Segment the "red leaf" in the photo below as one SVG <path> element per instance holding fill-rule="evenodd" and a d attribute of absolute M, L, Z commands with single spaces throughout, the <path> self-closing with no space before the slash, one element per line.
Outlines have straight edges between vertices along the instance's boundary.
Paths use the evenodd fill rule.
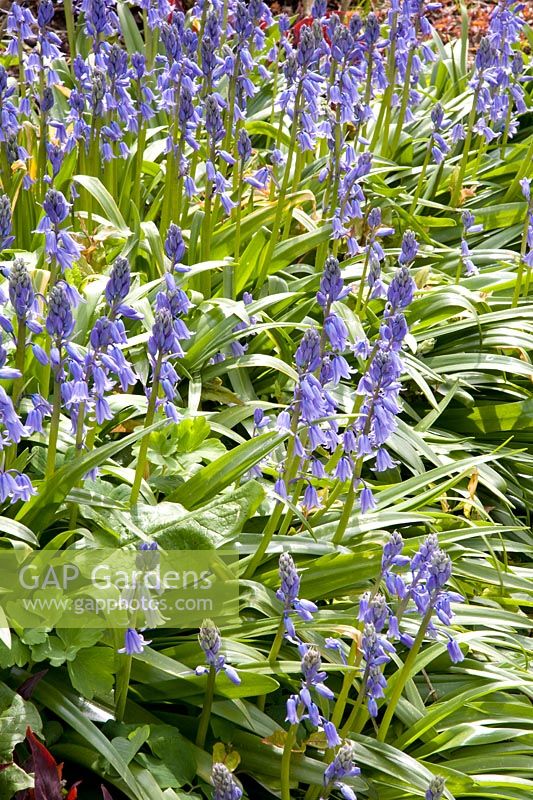
<path fill-rule="evenodd" d="M 30 700 L 36 686 L 41 679 L 47 674 L 48 670 L 43 670 L 31 676 L 27 680 L 22 683 L 18 690 L 18 694 L 26 700 Z"/>
<path fill-rule="evenodd" d="M 105 787 L 106 786 L 102 785 L 101 786 L 102 793 L 104 800 L 113 800 L 113 799 L 109 792 Z"/>
<path fill-rule="evenodd" d="M 31 751 L 33 763 L 33 770 L 35 777 L 35 785 L 34 790 L 35 800 L 63 800 L 61 780 L 62 765 L 58 765 L 51 753 L 46 748 L 35 736 L 28 726 L 26 736 Z"/>
<path fill-rule="evenodd" d="M 81 783 L 81 781 L 77 781 L 71 788 L 68 793 L 66 797 L 66 800 L 77 800 L 78 796 L 77 788 Z"/>

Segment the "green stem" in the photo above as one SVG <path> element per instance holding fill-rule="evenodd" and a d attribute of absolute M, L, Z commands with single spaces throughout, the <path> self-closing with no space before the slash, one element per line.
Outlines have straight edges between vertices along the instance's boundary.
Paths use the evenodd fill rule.
<path fill-rule="evenodd" d="M 506 155 L 506 150 L 508 142 L 510 125 L 512 119 L 513 105 L 512 96 L 509 99 L 509 104 L 501 146 L 501 152 L 500 157 L 502 161 L 505 161 Z"/>
<path fill-rule="evenodd" d="M 50 423 L 48 451 L 45 478 L 48 480 L 52 478 L 55 472 L 56 453 L 59 429 L 61 404 L 61 385 L 56 374 L 54 377 L 54 383 L 52 407 L 52 414 Z"/>
<path fill-rule="evenodd" d="M 359 317 L 361 309 L 363 298 L 365 282 L 367 274 L 369 263 L 370 252 L 370 248 L 368 245 L 365 258 L 359 286 L 357 299 L 356 303 L 355 314 Z"/>
<path fill-rule="evenodd" d="M 281 800 L 291 800 L 290 785 L 290 769 L 292 750 L 296 740 L 298 725 L 291 725 L 287 734 L 282 755 L 281 768 Z"/>
<path fill-rule="evenodd" d="M 411 46 L 409 53 L 404 80 L 404 85 L 401 104 L 398 118 L 390 149 L 392 155 L 396 152 L 400 139 L 404 123 L 410 95 L 410 83 L 412 67 L 415 52 L 415 48 Z"/>
<path fill-rule="evenodd" d="M 268 656 L 268 661 L 273 668 L 283 642 L 285 631 L 284 617 L 282 616 L 273 642 Z"/>
<path fill-rule="evenodd" d="M 303 159 L 303 152 L 299 149 L 297 153 L 292 183 L 292 191 L 293 193 L 297 191 L 301 178 Z M 293 210 L 291 207 L 287 212 L 285 224 L 283 230 L 282 238 L 286 239 L 289 235 L 292 222 Z"/>
<path fill-rule="evenodd" d="M 139 211 L 140 216 L 142 217 L 140 205 L 141 205 L 141 181 L 143 161 L 146 138 L 146 130 L 144 124 L 142 113 L 140 111 L 137 116 L 137 126 L 138 130 L 137 139 L 137 149 L 135 159 L 135 168 L 133 190 L 133 204 Z M 140 95 L 140 86 L 139 88 L 139 97 Z"/>
<path fill-rule="evenodd" d="M 208 731 L 214 695 L 215 688 L 216 672 L 215 667 L 211 665 L 208 672 L 204 701 L 200 718 L 196 740 L 196 746 L 197 746 L 203 749 Z"/>
<path fill-rule="evenodd" d="M 140 442 L 139 452 L 134 481 L 130 498 L 130 505 L 133 507 L 137 503 L 144 474 L 150 437 L 147 433 Z M 150 427 L 154 421 L 159 385 L 159 378 L 161 363 L 161 354 L 158 358 L 154 368 L 154 374 L 150 397 L 145 420 L 145 428 Z"/>
<path fill-rule="evenodd" d="M 366 683 L 368 676 L 368 668 L 366 668 L 361 680 L 360 688 L 356 700 L 348 718 L 340 731 L 340 737 L 346 737 L 353 728 L 361 710 L 365 694 Z"/>
<path fill-rule="evenodd" d="M 522 285 L 525 262 L 525 255 L 527 247 L 529 224 L 530 207 L 528 206 L 525 218 L 519 261 L 516 279 L 511 307 L 517 307 L 522 290 Z M 527 286 L 528 288 L 529 281 L 527 281 Z M 528 270 L 528 279 L 529 277 L 529 268 Z"/>
<path fill-rule="evenodd" d="M 521 161 L 517 173 L 510 186 L 505 196 L 504 201 L 505 202 L 512 198 L 518 189 L 520 181 L 524 178 L 530 169 L 533 158 L 533 135 L 524 158 Z"/>
<path fill-rule="evenodd" d="M 257 568 L 260 564 L 266 552 L 274 534 L 283 512 L 283 503 L 277 503 L 264 531 L 261 541 L 246 570 L 244 577 L 249 580 L 253 577 Z M 294 441 L 298 426 L 299 409 L 300 405 L 298 400 L 294 406 L 291 418 L 291 439 L 287 450 L 286 461 L 285 478 L 286 486 L 289 486 L 296 475 L 300 458 L 294 454 Z"/>
<path fill-rule="evenodd" d="M 302 83 L 299 84 L 295 100 L 293 120 L 291 131 L 291 136 L 284 175 L 278 198 L 271 236 L 261 266 L 257 283 L 257 289 L 260 290 L 264 283 L 268 274 L 268 270 L 271 263 L 275 247 L 279 238 L 280 229 L 287 191 L 289 185 L 292 161 L 296 143 L 298 124 L 298 118 L 300 102 L 302 94 Z"/>
<path fill-rule="evenodd" d="M 20 100 L 24 99 L 26 94 L 26 90 L 25 73 L 23 59 L 23 41 L 21 37 L 19 37 L 18 42 L 18 48 L 19 70 L 19 88 Z"/>
<path fill-rule="evenodd" d="M 278 503 L 275 508 L 264 530 L 261 541 L 244 574 L 245 579 L 251 580 L 257 568 L 260 564 L 265 554 L 275 532 L 278 523 L 282 515 L 283 507 L 281 503 Z"/>
<path fill-rule="evenodd" d="M 332 723 L 338 728 L 343 718 L 348 696 L 354 680 L 357 677 L 359 664 L 362 655 L 359 649 L 358 640 L 353 639 L 347 661 L 349 666 L 353 666 L 354 670 L 347 670 L 344 675 L 342 686 L 335 705 L 331 719 Z"/>
<path fill-rule="evenodd" d="M 116 657 L 118 660 L 115 682 L 115 718 L 117 722 L 122 722 L 124 719 L 129 687 L 133 656 L 125 653 L 117 653 Z M 118 651 L 122 645 L 120 639 L 120 630 L 115 631 L 115 650 Z"/>
<path fill-rule="evenodd" d="M 78 411 L 76 431 L 76 441 L 75 445 L 76 453 L 76 458 L 80 457 L 83 447 L 83 437 L 86 407 L 86 402 L 81 402 Z M 69 526 L 72 531 L 74 529 L 77 521 L 78 509 L 78 504 L 75 502 L 71 504 L 71 510 Z"/>
<path fill-rule="evenodd" d="M 463 182 L 467 167 L 473 135 L 473 127 L 476 119 L 478 98 L 481 86 L 481 81 L 475 90 L 472 103 L 472 107 L 469 115 L 467 127 L 467 132 L 464 144 L 459 170 L 456 177 L 455 184 L 450 203 L 452 207 L 457 207 L 463 186 Z"/>
<path fill-rule="evenodd" d="M 240 257 L 241 239 L 242 200 L 242 193 L 243 177 L 244 171 L 242 162 L 240 162 L 240 167 L 236 172 L 238 175 L 238 187 L 235 212 L 235 234 L 234 257 L 234 263 L 226 266 L 223 273 L 223 292 L 225 297 L 232 299 L 236 299 L 235 273 L 235 269 L 239 264 Z"/>
<path fill-rule="evenodd" d="M 417 184 L 411 205 L 409 210 L 409 214 L 413 214 L 416 213 L 418 206 L 418 201 L 420 197 L 424 183 L 431 156 L 432 136 L 429 139 L 424 160 Z"/>
<path fill-rule="evenodd" d="M 18 320 L 15 360 L 15 368 L 21 372 L 21 377 L 14 380 L 13 384 L 12 401 L 16 411 L 17 411 L 24 384 L 24 370 L 25 358 L 26 336 L 26 323 L 24 318 Z"/>
<path fill-rule="evenodd" d="M 64 13 L 67 31 L 67 36 L 69 48 L 71 63 L 73 62 L 76 56 L 76 46 L 75 23 L 73 9 L 72 0 L 64 0 Z"/>
<path fill-rule="evenodd" d="M 338 525 L 332 540 L 333 545 L 340 545 L 344 537 L 356 497 L 355 478 L 354 475 L 354 480 L 351 481 Z"/>
<path fill-rule="evenodd" d="M 398 12 L 394 12 L 391 27 L 390 35 L 391 45 L 389 51 L 387 66 L 387 74 L 388 84 L 382 98 L 379 115 L 376 123 L 372 140 L 370 146 L 370 151 L 374 153 L 381 132 L 381 155 L 386 155 L 392 107 L 391 102 L 395 86 L 396 72 L 396 64 L 395 60 L 396 52 L 396 36 L 398 16 Z"/>
<path fill-rule="evenodd" d="M 396 677 L 396 681 L 377 735 L 377 740 L 384 743 L 393 716 L 407 681 L 411 678 L 411 674 L 433 612 L 433 607 L 430 605 L 424 616 L 417 635 L 400 672 Z"/>

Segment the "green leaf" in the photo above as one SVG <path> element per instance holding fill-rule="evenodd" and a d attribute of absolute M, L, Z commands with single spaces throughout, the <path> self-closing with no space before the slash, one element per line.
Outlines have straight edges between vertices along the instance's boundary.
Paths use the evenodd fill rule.
<path fill-rule="evenodd" d="M 244 473 L 248 471 L 267 455 L 286 438 L 286 434 L 272 433 L 265 433 L 241 444 L 200 470 L 189 480 L 172 493 L 169 499 L 181 502 L 186 508 L 193 509 L 197 508 L 215 496 L 232 483 L 236 482 Z"/>
<path fill-rule="evenodd" d="M 73 687 L 86 699 L 91 700 L 96 695 L 101 697 L 109 696 L 113 688 L 115 663 L 115 653 L 110 647 L 94 647 L 78 651 L 74 660 L 67 663 L 68 671 Z"/>
<path fill-rule="evenodd" d="M 178 788 L 193 782 L 196 770 L 196 762 L 191 745 L 182 735 L 178 738 L 176 729 L 169 725 L 153 725 L 151 729 L 149 744 L 152 751 L 164 764 L 170 771 L 176 780 Z"/>
<path fill-rule="evenodd" d="M 51 522 L 58 507 L 65 499 L 72 488 L 86 473 L 99 466 L 122 450 L 132 445 L 144 436 L 165 424 L 166 420 L 160 420 L 148 428 L 143 428 L 121 439 L 114 441 L 95 449 L 76 460 L 74 464 L 66 463 L 58 470 L 53 477 L 43 483 L 39 488 L 39 493 L 24 504 L 17 515 L 17 520 L 32 528 L 36 532 L 41 532 Z"/>
<path fill-rule="evenodd" d="M 16 745 L 25 740 L 27 727 L 29 726 L 33 732 L 40 734 L 42 727 L 41 719 L 33 704 L 25 700 L 11 689 L 5 683 L 0 683 L 0 764 L 12 762 L 13 756 L 13 751 Z"/>
<path fill-rule="evenodd" d="M 82 186 L 97 200 L 106 216 L 107 221 L 118 231 L 125 236 L 129 236 L 131 232 L 122 215 L 114 199 L 98 178 L 86 175 L 76 175 L 72 178 L 75 182 Z"/>
<path fill-rule="evenodd" d="M 8 800 L 14 796 L 17 792 L 27 789 L 33 788 L 34 784 L 33 776 L 21 769 L 22 768 L 13 763 L 6 767 L 1 765 L 0 772 L 0 797 L 5 798 Z"/>
<path fill-rule="evenodd" d="M 264 496 L 264 490 L 256 481 L 250 481 L 230 493 L 223 494 L 198 510 L 190 512 L 183 506 L 176 503 L 162 502 L 156 506 L 140 505 L 132 514 L 135 524 L 165 549 L 210 549 L 228 541 L 233 536 L 239 533 L 245 521 L 254 515 Z"/>
<path fill-rule="evenodd" d="M 4 517 L 0 517 L 0 533 L 8 537 L 23 541 L 33 546 L 38 546 L 39 543 L 37 538 L 33 532 L 26 526 L 17 521 Z"/>

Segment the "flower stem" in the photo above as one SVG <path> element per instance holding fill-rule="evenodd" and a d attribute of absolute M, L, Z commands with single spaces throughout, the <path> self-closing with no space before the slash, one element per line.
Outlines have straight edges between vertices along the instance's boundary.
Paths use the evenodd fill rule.
<path fill-rule="evenodd" d="M 265 251 L 265 255 L 261 264 L 257 284 L 257 290 L 261 289 L 266 279 L 271 262 L 275 247 L 279 239 L 280 229 L 287 191 L 289 185 L 292 161 L 293 155 L 295 150 L 298 127 L 298 118 L 300 102 L 302 94 L 302 85 L 300 82 L 295 99 L 293 119 L 291 130 L 291 136 L 287 156 L 287 160 L 282 183 L 278 196 L 277 205 L 270 238 L 268 246 Z"/>
<path fill-rule="evenodd" d="M 26 335 L 26 324 L 25 319 L 19 319 L 18 322 L 15 361 L 15 368 L 21 372 L 21 377 L 15 379 L 13 383 L 12 401 L 16 411 L 18 407 L 24 384 L 24 371 L 25 357 Z"/>
<path fill-rule="evenodd" d="M 450 203 L 452 207 L 457 207 L 460 198 L 468 162 L 473 135 L 473 127 L 476 119 L 478 98 L 481 86 L 481 83 L 479 83 L 474 93 L 472 104 L 467 127 L 467 132 L 465 140 L 458 174 L 455 179 L 455 185 L 452 194 Z"/>
<path fill-rule="evenodd" d="M 529 224 L 529 215 L 530 211 L 529 204 L 526 213 L 519 259 L 519 263 L 513 295 L 511 307 L 517 307 L 521 295 L 525 260 L 525 255 L 527 247 Z M 528 270 L 528 276 L 529 274 L 529 268 Z"/>
<path fill-rule="evenodd" d="M 533 160 L 533 135 L 532 137 L 527 150 L 521 162 L 517 172 L 504 198 L 504 202 L 508 202 L 510 198 L 512 198 L 518 189 L 520 181 L 526 176 L 531 165 L 531 161 Z"/>
<path fill-rule="evenodd" d="M 132 656 L 122 653 L 117 653 L 118 664 L 115 681 L 115 718 L 117 722 L 122 722 L 124 718 L 131 674 L 132 662 Z M 115 649 L 118 651 L 121 645 L 120 640 L 120 631 L 115 630 Z"/>
<path fill-rule="evenodd" d="M 72 0 L 64 0 L 64 13 L 67 31 L 67 36 L 70 54 L 71 63 L 73 62 L 76 56 L 76 41 L 74 17 Z"/>
<path fill-rule="evenodd" d="M 408 105 L 410 92 L 411 74 L 413 61 L 415 52 L 415 47 L 410 47 L 404 80 L 404 87 L 402 95 L 402 99 L 397 122 L 390 149 L 392 156 L 396 152 L 400 139 L 404 123 Z"/>
<path fill-rule="evenodd" d="M 244 579 L 251 579 L 265 554 L 275 532 L 283 512 L 283 504 L 278 502 L 266 526 L 260 543 L 245 572 Z M 298 469 L 299 459 L 294 453 L 294 438 L 296 434 L 298 426 L 299 408 L 299 401 L 294 406 L 292 413 L 291 426 L 291 432 L 292 436 L 287 451 L 286 462 L 285 479 L 286 485 L 289 486 L 296 475 Z"/>
<path fill-rule="evenodd" d="M 276 660 L 282 645 L 285 631 L 284 617 L 282 616 L 273 642 L 269 653 L 268 658 L 269 663 L 273 666 Z"/>
<path fill-rule="evenodd" d="M 86 403 L 83 402 L 79 405 L 76 429 L 76 441 L 75 445 L 76 453 L 76 458 L 80 457 L 83 447 L 83 438 L 86 409 Z M 74 530 L 77 521 L 79 505 L 75 502 L 71 504 L 71 511 L 69 525 L 70 529 Z"/>
<path fill-rule="evenodd" d="M 147 433 L 141 441 L 139 451 L 134 481 L 130 499 L 130 504 L 132 507 L 137 503 L 144 474 L 150 437 Z M 154 420 L 157 398 L 159 387 L 159 378 L 161 363 L 161 356 L 159 356 L 154 368 L 154 374 L 152 387 L 147 412 L 145 419 L 145 428 L 150 427 Z"/>
<path fill-rule="evenodd" d="M 418 633 L 401 670 L 397 676 L 396 681 L 377 735 L 377 741 L 384 742 L 393 716 L 407 681 L 410 679 L 412 670 L 422 643 L 434 609 L 431 605 L 426 612 L 421 623 Z"/>
<path fill-rule="evenodd" d="M 135 170 L 133 186 L 133 203 L 136 209 L 138 209 L 142 219 L 141 209 L 140 207 L 141 201 L 141 181 L 143 160 L 146 137 L 146 130 L 143 121 L 142 115 L 139 111 L 137 125 L 138 125 L 137 148 L 135 159 Z"/>
<path fill-rule="evenodd" d="M 209 669 L 205 694 L 196 740 L 196 745 L 203 749 L 205 742 L 209 725 L 212 706 L 214 696 L 216 673 L 215 667 L 211 665 Z"/>
<path fill-rule="evenodd" d="M 248 580 L 252 578 L 263 557 L 266 552 L 281 516 L 283 507 L 281 503 L 278 503 L 275 508 L 264 530 L 261 541 L 244 574 L 244 578 Z"/>
<path fill-rule="evenodd" d="M 294 724 L 290 726 L 285 742 L 282 756 L 281 767 L 281 800 L 291 800 L 290 785 L 290 769 L 292 750 L 294 744 L 296 740 L 298 725 Z"/>
<path fill-rule="evenodd" d="M 334 708 L 331 720 L 337 729 L 342 720 L 346 704 L 351 687 L 358 671 L 358 666 L 361 659 L 361 654 L 359 650 L 359 646 L 358 639 L 353 639 L 347 661 L 349 666 L 353 666 L 354 670 L 347 670 L 344 675 L 341 689 Z"/>
<path fill-rule="evenodd" d="M 365 693 L 366 684 L 368 676 L 368 668 L 366 668 L 361 680 L 361 685 L 356 700 L 348 718 L 340 731 L 341 737 L 345 737 L 352 730 L 361 710 Z"/>
<path fill-rule="evenodd" d="M 57 375 L 54 375 L 54 384 L 52 406 L 52 414 L 50 424 L 48 450 L 45 477 L 48 480 L 52 478 L 55 472 L 56 454 L 60 420 L 61 400 L 61 385 Z"/>
<path fill-rule="evenodd" d="M 426 153 L 413 198 L 409 211 L 410 215 L 416 213 L 418 207 L 418 203 L 424 183 L 431 156 L 432 136 L 430 136 L 427 146 Z"/>

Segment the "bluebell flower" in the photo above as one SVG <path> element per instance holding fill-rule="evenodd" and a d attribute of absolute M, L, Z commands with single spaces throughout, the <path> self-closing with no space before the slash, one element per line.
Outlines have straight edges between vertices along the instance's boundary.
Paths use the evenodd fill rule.
<path fill-rule="evenodd" d="M 324 270 L 321 278 L 319 290 L 317 294 L 317 302 L 323 309 L 328 310 L 333 302 L 341 299 L 349 295 L 350 289 L 344 285 L 344 281 L 342 277 L 338 259 L 333 256 L 329 256 L 325 261 Z"/>
<path fill-rule="evenodd" d="M 415 233 L 408 229 L 404 234 L 402 239 L 401 250 L 399 258 L 399 262 L 401 266 L 409 266 L 416 258 L 418 251 L 418 245 Z"/>
<path fill-rule="evenodd" d="M 378 633 L 382 631 L 386 626 L 391 615 L 391 611 L 384 596 L 379 593 L 373 594 L 366 592 L 360 597 L 358 620 L 366 624 L 371 622 Z"/>
<path fill-rule="evenodd" d="M 533 198 L 531 190 L 531 179 L 525 178 L 520 181 L 522 193 L 527 203 L 526 219 L 527 225 L 525 240 L 526 248 L 523 256 L 523 260 L 528 269 L 533 268 Z"/>
<path fill-rule="evenodd" d="M 119 20 L 111 2 L 107 0 L 82 0 L 81 5 L 81 9 L 84 13 L 85 17 L 85 27 L 87 34 L 93 38 L 93 47 L 95 51 L 99 50 L 101 38 L 112 36 L 116 32 L 119 27 Z"/>
<path fill-rule="evenodd" d="M 325 769 L 323 780 L 326 797 L 332 789 L 338 789 L 346 800 L 356 800 L 356 796 L 353 790 L 345 783 L 343 779 L 360 775 L 360 769 L 356 766 L 353 748 L 350 743 L 346 743 L 339 748 L 331 762 Z"/>
<path fill-rule="evenodd" d="M 320 366 L 321 355 L 320 350 L 320 336 L 315 328 L 306 330 L 296 351 L 295 358 L 295 363 L 302 373 L 313 372 Z"/>
<path fill-rule="evenodd" d="M 61 49 L 60 51 L 61 39 L 50 27 L 54 16 L 54 7 L 53 0 L 40 0 L 37 16 L 37 24 L 39 28 L 39 40 L 41 57 L 52 60 L 61 57 Z"/>
<path fill-rule="evenodd" d="M 36 21 L 30 9 L 17 2 L 13 2 L 10 6 L 7 17 L 7 32 L 11 38 L 7 50 L 7 54 L 15 56 L 18 55 L 18 39 L 23 41 L 34 37 L 34 28 Z"/>
<path fill-rule="evenodd" d="M 389 287 L 387 294 L 387 299 L 393 312 L 399 309 L 403 309 L 411 303 L 413 299 L 416 287 L 415 283 L 406 264 L 403 264 L 397 271 Z"/>
<path fill-rule="evenodd" d="M 331 637 L 327 637 L 325 640 L 325 645 L 326 649 L 333 650 L 337 652 L 343 664 L 347 666 L 347 660 L 342 642 L 338 639 Z"/>
<path fill-rule="evenodd" d="M 376 505 L 372 490 L 365 484 L 361 490 L 359 497 L 359 503 L 362 514 L 365 514 L 375 509 Z"/>
<path fill-rule="evenodd" d="M 381 671 L 381 667 L 390 661 L 391 654 L 395 652 L 394 646 L 383 636 L 378 633 L 373 623 L 367 623 L 364 627 L 361 644 L 365 667 L 363 680 L 365 685 L 365 693 L 369 714 L 373 717 L 377 716 L 378 711 L 377 700 L 383 696 L 387 683 Z"/>
<path fill-rule="evenodd" d="M 464 598 L 460 595 L 445 588 L 451 576 L 452 570 L 451 559 L 440 549 L 437 535 L 431 534 L 422 543 L 410 562 L 408 576 L 395 574 L 392 561 L 384 572 L 387 587 L 390 593 L 397 596 L 401 601 L 402 614 L 409 606 L 409 602 L 413 602 L 417 612 L 423 617 L 429 612 L 435 615 L 443 625 L 449 626 L 453 618 L 451 602 L 462 602 Z M 463 660 L 464 656 L 449 632 L 445 631 L 444 634 L 448 642 L 447 646 L 450 657 L 455 662 Z M 438 632 L 430 618 L 427 630 L 430 637 L 436 637 Z M 412 638 L 397 631 L 397 635 L 404 644 L 411 646 Z M 399 561 L 394 566 L 404 566 Z"/>
<path fill-rule="evenodd" d="M 281 583 L 281 587 L 276 591 L 276 596 L 284 605 L 283 618 L 286 631 L 291 638 L 296 641 L 296 635 L 293 623 L 290 617 L 290 611 L 294 610 L 302 620 L 307 621 L 312 620 L 312 614 L 317 611 L 317 607 L 313 602 L 305 600 L 299 598 L 300 578 L 290 553 L 285 552 L 280 555 L 279 564 L 279 572 Z"/>
<path fill-rule="evenodd" d="M 211 775 L 211 779 L 214 789 L 213 800 L 239 800 L 242 796 L 243 792 L 236 782 L 232 774 L 224 764 L 218 762 L 213 764 Z"/>
<path fill-rule="evenodd" d="M 0 472 L 0 502 L 5 502 L 8 498 L 12 504 L 20 500 L 26 503 L 30 498 L 38 493 L 33 486 L 28 476 L 16 470 L 10 470 L 5 472 Z"/>
<path fill-rule="evenodd" d="M 3 65 L 0 65 L 0 142 L 6 142 L 18 134 L 19 128 L 18 111 L 11 100 L 15 90 L 14 86 L 9 84 L 7 71 Z"/>
<path fill-rule="evenodd" d="M 165 252 L 171 263 L 170 271 L 186 272 L 190 269 L 180 263 L 185 253 L 185 245 L 181 229 L 177 224 L 171 223 L 167 231 L 167 235 L 164 244 Z"/>
<path fill-rule="evenodd" d="M 241 679 L 235 669 L 230 665 L 226 663 L 226 659 L 224 655 L 220 654 L 221 640 L 220 632 L 214 623 L 210 619 L 204 620 L 200 629 L 198 640 L 205 656 L 206 662 L 208 666 L 198 666 L 195 671 L 197 675 L 207 674 L 212 666 L 217 674 L 223 670 L 231 682 L 237 685 L 241 683 Z"/>
<path fill-rule="evenodd" d="M 471 255 L 472 255 L 468 244 L 467 237 L 468 233 L 477 233 L 483 230 L 483 224 L 475 224 L 475 217 L 469 210 L 465 210 L 462 215 L 463 231 L 460 248 L 461 252 L 461 259 L 465 274 L 468 277 L 478 274 L 478 270 L 473 261 Z"/>
<path fill-rule="evenodd" d="M 143 651 L 145 646 L 151 644 L 151 640 L 145 640 L 142 634 L 133 628 L 127 628 L 125 635 L 125 640 L 124 647 L 118 650 L 119 653 L 129 655 L 127 656 L 140 655 Z"/>
<path fill-rule="evenodd" d="M 425 800 L 441 800 L 444 793 L 445 785 L 445 779 L 440 776 L 436 776 L 431 781 L 427 790 L 424 796 Z"/>
<path fill-rule="evenodd" d="M 113 263 L 109 279 L 105 288 L 105 295 L 107 302 L 112 309 L 119 306 L 127 296 L 129 292 L 131 283 L 131 273 L 128 259 L 120 256 Z"/>
<path fill-rule="evenodd" d="M 24 321 L 30 331 L 37 334 L 41 332 L 42 326 L 37 320 L 35 293 L 30 275 L 23 259 L 17 258 L 12 263 L 9 273 L 8 287 L 10 301 L 12 305 L 18 320 Z"/>
<path fill-rule="evenodd" d="M 314 0 L 311 10 L 311 14 L 313 18 L 321 20 L 326 14 L 327 8 L 327 0 Z"/>
<path fill-rule="evenodd" d="M 244 166 L 248 162 L 251 157 L 252 153 L 252 146 L 250 138 L 245 128 L 240 128 L 237 141 L 237 148 L 238 154 Z"/>
<path fill-rule="evenodd" d="M 152 357 L 167 355 L 182 355 L 183 353 L 178 337 L 175 331 L 171 312 L 168 307 L 162 307 L 156 311 L 154 323 L 151 334 L 148 341 L 148 351 Z"/>
<path fill-rule="evenodd" d="M 33 393 L 29 398 L 32 404 L 32 408 L 28 413 L 25 423 L 25 426 L 31 434 L 34 433 L 43 433 L 43 423 L 44 419 L 51 416 L 52 412 L 52 408 L 49 402 L 38 393 Z"/>
<path fill-rule="evenodd" d="M 299 650 L 302 657 L 301 664 L 301 669 L 304 679 L 299 693 L 291 696 L 287 702 L 287 720 L 292 724 L 297 724 L 304 719 L 308 719 L 316 728 L 322 724 L 322 718 L 317 705 L 312 698 L 312 690 L 316 691 L 320 696 L 330 700 L 334 699 L 334 694 L 324 683 L 328 673 L 321 671 L 321 657 L 318 648 L 301 644 Z"/>
<path fill-rule="evenodd" d="M 46 194 L 43 204 L 45 215 L 39 223 L 36 231 L 45 234 L 45 249 L 49 258 L 56 261 L 63 271 L 72 267 L 81 257 L 81 250 L 69 233 L 59 227 L 66 219 L 69 212 L 69 205 L 62 193 L 54 189 L 50 189 Z"/>
<path fill-rule="evenodd" d="M 3 250 L 9 247 L 13 242 L 15 237 L 11 235 L 12 225 L 11 203 L 8 195 L 4 194 L 0 196 L 0 250 Z"/>
<path fill-rule="evenodd" d="M 61 342 L 68 340 L 74 328 L 74 319 L 72 313 L 72 309 L 65 283 L 64 281 L 60 281 L 51 288 L 48 298 L 48 312 L 46 320 L 46 329 L 48 333 L 52 338 Z"/>
<path fill-rule="evenodd" d="M 16 444 L 20 442 L 23 437 L 27 435 L 27 430 L 23 425 L 14 407 L 11 399 L 7 394 L 2 386 L 0 386 L 0 422 L 4 430 L 2 432 L 0 436 L 0 450 L 11 444 Z"/>
<path fill-rule="evenodd" d="M 383 548 L 381 571 L 382 576 L 386 576 L 393 566 L 406 566 L 409 562 L 408 557 L 402 555 L 404 544 L 403 538 L 398 531 L 394 531 L 390 536 Z"/>

